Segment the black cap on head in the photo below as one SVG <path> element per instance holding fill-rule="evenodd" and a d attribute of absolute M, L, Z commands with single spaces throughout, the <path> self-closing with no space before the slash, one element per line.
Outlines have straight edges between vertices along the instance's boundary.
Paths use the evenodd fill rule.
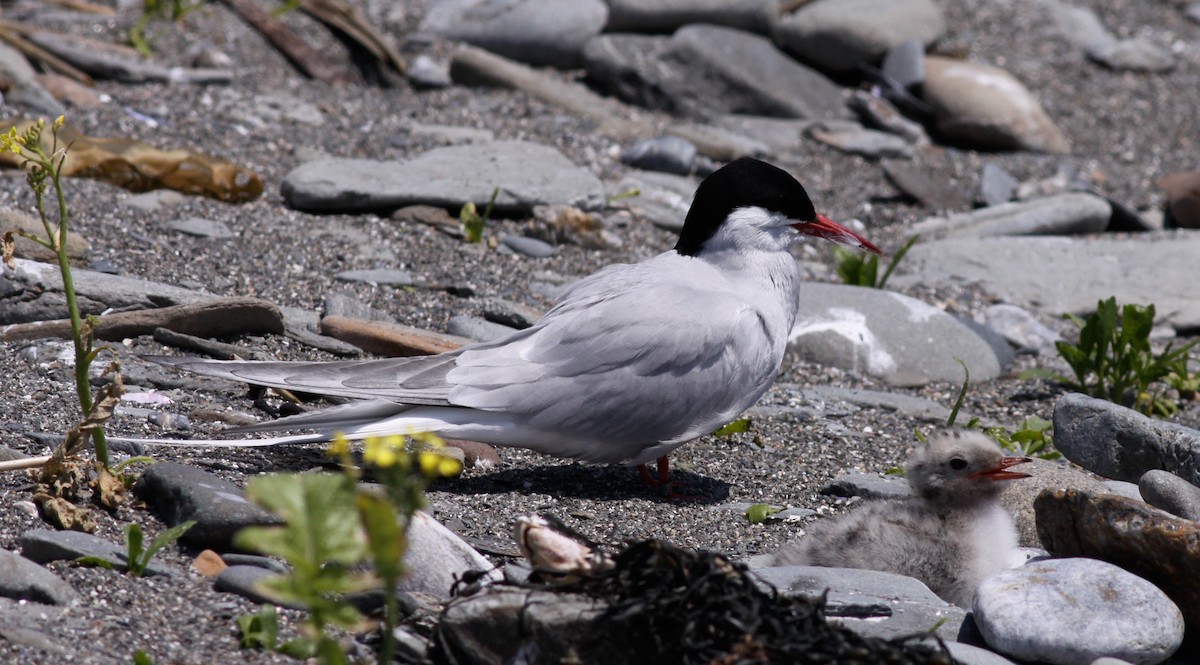
<path fill-rule="evenodd" d="M 786 171 L 760 160 L 742 157 L 713 172 L 698 187 L 675 248 L 680 254 L 694 256 L 715 233 L 731 212 L 739 208 L 754 206 L 783 214 L 798 221 L 816 220 L 816 211 L 802 185 Z"/>

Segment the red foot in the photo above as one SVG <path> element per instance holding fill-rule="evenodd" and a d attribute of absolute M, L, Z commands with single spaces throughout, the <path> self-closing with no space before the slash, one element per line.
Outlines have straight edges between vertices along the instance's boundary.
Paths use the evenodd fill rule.
<path fill-rule="evenodd" d="M 669 461 L 665 455 L 657 459 L 657 478 L 653 477 L 645 463 L 638 465 L 640 478 L 644 484 L 651 487 L 658 488 L 662 496 L 670 500 L 683 501 L 704 501 L 709 498 L 701 495 L 692 495 L 682 494 L 676 491 L 680 484 L 670 479 Z"/>

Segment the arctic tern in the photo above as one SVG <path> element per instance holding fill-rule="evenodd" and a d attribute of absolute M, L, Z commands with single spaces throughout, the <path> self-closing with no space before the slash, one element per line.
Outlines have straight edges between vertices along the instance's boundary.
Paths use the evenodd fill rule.
<path fill-rule="evenodd" d="M 803 233 L 880 254 L 868 240 L 817 213 L 803 187 L 786 171 L 756 159 L 740 158 L 712 173 L 699 186 L 674 248 L 639 263 L 611 265 L 573 284 L 537 323 L 500 340 L 478 343 L 435 356 L 325 362 L 221 361 L 176 357 L 153 357 L 159 362 L 192 372 L 271 387 L 359 399 L 342 405 L 231 430 L 239 432 L 315 429 L 322 433 L 255 439 L 156 442 L 224 446 L 250 446 L 327 441 L 337 431 L 351 439 L 422 431 L 498 445 L 522 447 L 556 456 L 594 462 L 639 465 L 644 479 L 651 480 L 644 464 L 658 458 L 659 482 L 668 482 L 667 453 L 731 421 L 760 398 L 778 373 L 798 307 L 801 273 L 789 249 Z"/>

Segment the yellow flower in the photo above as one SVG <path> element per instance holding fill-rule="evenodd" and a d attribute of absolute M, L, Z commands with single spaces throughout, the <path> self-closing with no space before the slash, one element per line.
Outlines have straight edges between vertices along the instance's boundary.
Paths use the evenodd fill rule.
<path fill-rule="evenodd" d="M 350 441 L 342 432 L 336 433 L 327 450 L 327 455 L 339 457 L 345 457 L 349 455 L 350 451 Z"/>
<path fill-rule="evenodd" d="M 386 468 L 399 465 L 403 467 L 407 467 L 407 460 L 404 454 L 406 450 L 406 439 L 398 434 L 385 437 L 369 437 L 364 440 L 364 448 L 363 459 L 365 463 L 381 468 Z"/>
<path fill-rule="evenodd" d="M 418 463 L 423 475 L 430 478 L 454 476 L 461 472 L 462 465 L 459 461 L 453 458 L 433 452 L 423 451 L 418 454 Z"/>
<path fill-rule="evenodd" d="M 55 121 L 53 127 L 56 130 L 62 127 L 65 122 L 65 115 L 60 115 Z"/>

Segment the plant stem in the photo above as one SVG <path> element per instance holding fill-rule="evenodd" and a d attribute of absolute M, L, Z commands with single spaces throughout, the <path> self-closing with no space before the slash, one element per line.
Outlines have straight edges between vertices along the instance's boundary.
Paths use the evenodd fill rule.
<path fill-rule="evenodd" d="M 75 353 L 75 378 L 77 393 L 85 420 L 90 415 L 93 405 L 93 399 L 88 379 L 88 370 L 90 365 L 91 339 L 83 339 L 83 325 L 70 266 L 67 246 L 68 230 L 68 207 L 61 181 L 60 168 L 62 161 L 49 170 L 52 178 L 58 203 L 59 221 L 57 232 L 53 239 L 62 279 L 72 331 Z M 110 465 L 107 444 L 102 428 L 97 427 L 91 431 L 97 458 L 106 468 Z M 42 219 L 47 219 L 42 210 Z"/>

